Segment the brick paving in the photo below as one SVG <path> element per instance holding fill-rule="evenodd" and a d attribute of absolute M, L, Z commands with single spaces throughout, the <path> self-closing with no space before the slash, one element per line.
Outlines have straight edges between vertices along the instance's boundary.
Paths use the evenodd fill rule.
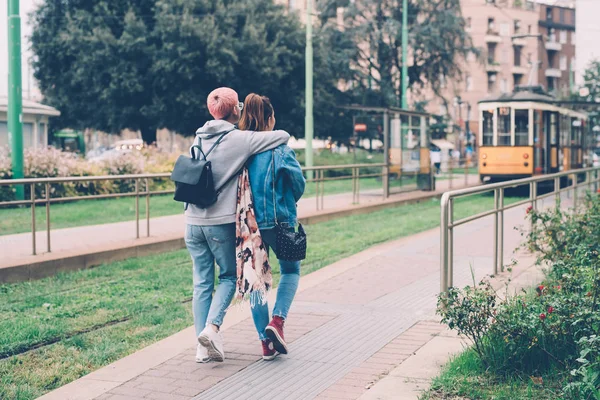
<path fill-rule="evenodd" d="M 140 239 L 135 240 L 136 230 L 136 225 L 134 221 L 52 230 L 51 235 L 51 245 L 52 253 L 47 253 L 45 225 L 39 226 L 36 236 L 38 256 L 32 256 L 32 240 L 31 233 L 27 233 L 11 235 L 0 235 L 0 254 L 4 255 L 0 261 L 0 268 L 5 268 L 20 264 L 25 260 L 31 263 L 46 255 L 54 257 L 82 254 L 94 251 L 106 251 L 126 245 L 134 245 L 138 243 L 144 243 L 146 236 L 146 222 L 144 215 L 140 215 Z M 352 206 L 353 199 L 351 192 L 346 194 L 326 195 L 324 201 L 325 211 L 317 211 L 316 206 L 316 198 L 301 199 L 299 203 L 299 214 L 300 218 L 322 214 L 333 210 L 342 209 Z M 150 225 L 151 238 L 172 238 L 183 237 L 184 227 L 184 219 L 182 214 L 163 217 L 151 218 Z M 371 204 L 382 202 L 382 189 L 361 192 L 359 201 L 361 205 Z M 432 194 L 430 192 L 413 191 L 391 195 L 389 201 L 404 199 L 411 200 Z M 449 188 L 449 180 L 437 183 L 437 193 L 441 193 Z M 464 187 L 464 177 L 453 179 L 453 188 Z M 478 181 L 478 176 L 469 174 L 469 184 L 474 186 Z M 174 202 L 172 206 L 179 210 L 182 205 Z M 42 208 L 38 208 L 38 214 L 46 211 Z M 131 202 L 133 210 L 134 199 L 132 197 Z"/>
<path fill-rule="evenodd" d="M 189 349 L 98 397 L 96 399 L 195 399 L 357 399 L 375 383 L 440 332 L 443 328 L 435 319 L 436 295 L 439 289 L 439 233 L 434 230 L 396 242 L 395 246 L 386 246 L 385 250 L 374 252 L 355 266 L 300 292 L 297 296 L 286 325 L 286 337 L 290 339 L 290 354 L 270 362 L 260 361 L 260 346 L 251 319 L 246 319 L 224 331 L 226 358 L 225 363 L 195 364 L 193 342 Z M 487 218 L 456 228 L 455 242 L 461 251 L 455 252 L 455 285 L 462 286 L 472 282 L 472 272 L 477 280 L 492 272 L 491 251 L 484 252 L 480 249 L 491 249 L 493 219 Z M 508 263 L 521 239 L 519 232 L 505 228 L 505 258 Z M 507 227 L 521 225 L 523 220 L 524 206 L 504 213 Z M 515 268 L 518 274 L 524 266 Z"/>

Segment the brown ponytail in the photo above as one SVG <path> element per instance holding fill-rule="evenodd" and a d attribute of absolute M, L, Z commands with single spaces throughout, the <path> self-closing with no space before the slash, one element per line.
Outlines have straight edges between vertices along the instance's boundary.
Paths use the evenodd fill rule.
<path fill-rule="evenodd" d="M 273 116 L 274 111 L 269 98 L 252 93 L 245 98 L 243 111 L 238 126 L 240 130 L 261 131 L 265 131 L 268 129 L 269 119 Z"/>

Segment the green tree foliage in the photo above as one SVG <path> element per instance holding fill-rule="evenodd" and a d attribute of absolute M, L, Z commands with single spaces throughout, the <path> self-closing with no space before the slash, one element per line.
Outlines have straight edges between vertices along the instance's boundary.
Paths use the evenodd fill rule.
<path fill-rule="evenodd" d="M 343 77 L 352 83 L 355 96 L 370 105 L 393 106 L 400 104 L 402 57 L 401 39 L 402 27 L 402 0 L 379 0 L 363 1 L 341 0 L 323 0 L 320 9 L 320 18 L 325 30 L 338 32 L 339 43 L 350 42 L 355 50 L 355 57 L 351 58 L 351 76 Z M 427 87 L 431 88 L 436 95 L 442 96 L 442 84 L 444 79 L 461 79 L 461 74 L 459 61 L 465 58 L 470 50 L 477 53 L 469 36 L 465 31 L 465 22 L 462 16 L 459 0 L 409 0 L 408 12 L 409 36 L 409 62 L 408 71 L 410 87 L 414 90 Z M 342 45 L 341 52 L 349 52 L 348 47 Z M 334 45 L 330 48 L 338 50 Z"/>
<path fill-rule="evenodd" d="M 76 0 L 64 1 L 46 0 L 33 16 L 36 29 L 32 35 L 35 75 L 48 102 L 63 111 L 58 125 L 79 128 L 93 128 L 115 133 L 126 128 L 141 131 L 145 142 L 154 142 L 156 128 L 166 128 L 185 134 L 191 134 L 210 117 L 206 108 L 206 95 L 220 85 L 234 87 L 242 98 L 252 91 L 271 97 L 280 126 L 296 136 L 303 133 L 304 51 L 304 31 L 298 19 L 270 0 L 102 0 L 98 1 Z"/>

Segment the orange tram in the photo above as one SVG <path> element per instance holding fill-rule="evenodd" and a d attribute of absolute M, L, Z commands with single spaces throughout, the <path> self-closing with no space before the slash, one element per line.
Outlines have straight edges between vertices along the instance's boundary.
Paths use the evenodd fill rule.
<path fill-rule="evenodd" d="M 489 183 L 529 177 L 571 170 L 585 167 L 590 159 L 586 154 L 590 149 L 591 132 L 588 126 L 588 116 L 584 113 L 560 106 L 556 99 L 546 93 L 540 88 L 516 88 L 513 93 L 486 99 L 479 102 L 479 170 L 480 178 L 483 183 Z"/>

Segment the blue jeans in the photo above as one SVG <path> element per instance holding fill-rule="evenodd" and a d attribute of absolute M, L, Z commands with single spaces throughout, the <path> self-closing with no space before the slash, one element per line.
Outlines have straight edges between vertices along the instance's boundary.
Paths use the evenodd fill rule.
<path fill-rule="evenodd" d="M 300 261 L 291 261 L 279 260 L 281 276 L 277 292 L 276 302 L 273 311 L 273 316 L 278 316 L 285 320 L 290 308 L 298 287 L 300 275 Z M 252 311 L 252 315 L 258 334 L 260 340 L 266 340 L 265 329 L 270 321 L 269 314 L 268 303 L 262 304 L 256 299 L 252 299 L 251 304 L 253 304 Z M 273 249 L 276 241 L 275 229 L 269 229 L 260 231 L 264 243 Z"/>
<path fill-rule="evenodd" d="M 193 299 L 192 303 L 195 331 L 198 336 L 208 323 L 221 327 L 226 311 L 234 297 L 236 286 L 236 240 L 235 223 L 209 226 L 186 225 L 185 242 L 193 262 Z M 215 275 L 215 260 L 219 267 L 219 283 L 213 297 Z"/>

